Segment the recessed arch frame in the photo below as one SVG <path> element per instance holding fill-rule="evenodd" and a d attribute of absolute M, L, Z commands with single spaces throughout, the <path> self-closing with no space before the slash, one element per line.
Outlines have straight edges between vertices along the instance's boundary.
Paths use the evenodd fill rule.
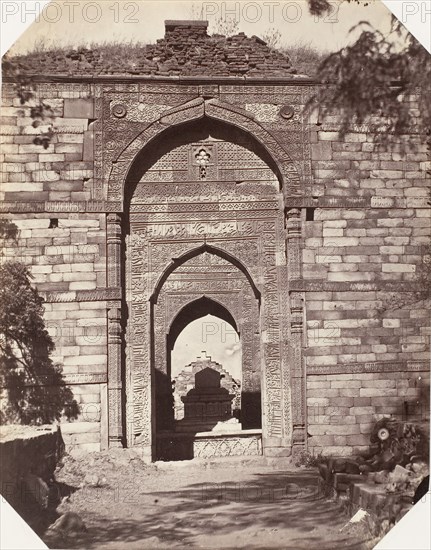
<path fill-rule="evenodd" d="M 205 117 L 238 128 L 256 140 L 263 148 L 275 164 L 285 200 L 290 195 L 298 195 L 301 191 L 299 172 L 287 152 L 270 132 L 269 132 L 246 111 L 214 99 L 208 100 L 199 98 L 167 111 L 155 121 L 150 124 L 118 154 L 109 172 L 107 194 L 108 202 L 116 202 L 116 213 L 123 210 L 125 192 L 129 174 L 135 165 L 138 156 L 157 138 L 162 136 L 165 131 L 189 122 L 198 121 Z M 301 341 L 299 335 L 291 331 L 291 351 L 288 356 L 292 358 L 292 366 L 288 369 L 293 373 L 292 386 L 293 430 L 292 441 L 302 447 L 305 442 L 305 420 L 303 403 L 305 396 L 302 390 L 303 371 Z M 289 242 L 288 259 L 288 278 L 295 278 L 295 274 L 300 273 L 299 260 L 299 247 L 300 231 L 291 231 L 286 223 Z M 116 273 L 120 285 L 122 277 L 120 271 L 121 242 L 119 238 L 112 237 L 112 243 L 108 248 L 108 273 Z M 149 390 L 142 379 L 138 381 L 136 387 L 139 394 L 139 403 L 143 403 L 144 413 L 142 419 L 151 417 L 144 404 L 149 402 Z M 131 440 L 131 444 L 143 444 L 147 455 L 151 445 L 150 433 L 144 433 L 135 440 Z M 164 282 L 161 277 L 157 282 L 150 300 L 151 308 L 157 303 L 158 293 Z M 108 354 L 108 372 L 114 371 L 117 361 L 114 351 Z M 298 292 L 293 292 L 287 304 L 294 316 L 299 316 L 296 308 L 292 308 L 292 304 Z M 112 423 L 114 438 L 116 429 L 120 434 L 120 420 L 115 419 Z M 120 216 L 111 214 L 117 218 L 107 227 L 114 227 L 122 222 Z M 166 269 L 174 270 L 177 265 L 173 259 Z M 254 284 L 255 296 L 260 298 L 261 291 Z M 293 218 L 297 214 L 291 208 L 286 215 Z M 244 268 L 243 272 L 249 276 L 248 271 Z M 120 344 L 116 341 L 115 346 L 119 348 Z M 185 256 L 179 258 L 186 261 Z M 111 440 L 111 426 L 109 430 Z M 203 249 L 209 246 L 204 244 Z"/>
<path fill-rule="evenodd" d="M 154 140 L 173 127 L 207 118 L 238 128 L 254 138 L 270 157 L 277 169 L 279 181 L 284 195 L 297 195 L 300 191 L 301 185 L 300 176 L 296 166 L 288 153 L 272 134 L 267 130 L 246 110 L 216 99 L 197 98 L 167 111 L 161 115 L 158 119 L 151 123 L 118 154 L 112 164 L 108 182 L 108 201 L 124 201 L 125 191 L 128 175 L 138 155 Z"/>
<path fill-rule="evenodd" d="M 224 251 L 205 243 L 189 250 L 164 267 L 162 274 L 155 286 L 155 292 L 151 301 L 151 333 L 153 340 L 151 359 L 151 369 L 154 374 L 155 390 L 154 408 L 156 412 L 154 438 L 158 440 L 159 435 L 172 428 L 173 420 L 171 402 L 171 353 L 176 339 L 185 327 L 192 321 L 208 313 L 212 313 L 232 326 L 237 334 L 244 328 L 243 351 L 242 359 L 249 358 L 243 391 L 247 391 L 245 402 L 249 401 L 250 388 L 256 386 L 256 379 L 259 378 L 259 390 L 256 395 L 261 399 L 261 371 L 258 356 L 254 357 L 253 351 L 257 346 L 256 339 L 260 326 L 260 306 L 258 298 L 260 294 L 244 266 L 234 257 Z M 230 265 L 240 279 L 240 285 L 230 289 L 220 288 L 200 288 L 198 283 L 192 289 L 186 284 L 185 288 L 178 287 L 173 291 L 163 284 L 171 277 L 175 275 L 175 271 L 203 253 L 207 253 L 224 258 Z M 244 411 L 246 422 L 256 422 L 255 417 Z M 259 416 L 257 429 L 261 426 L 260 406 L 257 416 Z M 181 319 L 181 314 L 188 311 L 185 319 Z M 253 371 L 253 377 L 248 376 L 248 371 Z M 243 411 L 250 410 L 250 406 L 246 406 Z M 175 324 L 180 317 L 180 326 Z M 196 311 L 192 309 L 195 305 Z"/>
<path fill-rule="evenodd" d="M 171 263 L 164 269 L 162 274 L 159 278 L 155 285 L 154 290 L 150 298 L 150 302 L 156 304 L 160 293 L 167 278 L 179 267 L 191 259 L 203 253 L 207 252 L 215 255 L 229 262 L 242 272 L 245 276 L 251 287 L 254 295 L 260 305 L 261 297 L 261 293 L 249 272 L 242 262 L 227 252 L 212 245 L 205 243 L 198 247 L 193 248 L 177 258 L 172 258 Z"/>

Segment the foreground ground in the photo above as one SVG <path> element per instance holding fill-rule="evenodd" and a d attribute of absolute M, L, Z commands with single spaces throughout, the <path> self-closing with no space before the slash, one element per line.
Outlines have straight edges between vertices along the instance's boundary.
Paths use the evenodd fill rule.
<path fill-rule="evenodd" d="M 319 490 L 317 473 L 313 470 L 287 469 L 265 464 L 263 460 L 243 461 L 233 459 L 214 462 L 193 461 L 144 465 L 137 454 L 120 450 L 116 452 L 101 453 L 66 459 L 56 478 L 61 482 L 63 495 L 70 494 L 58 508 L 59 513 L 72 512 L 78 513 L 86 525 L 86 532 L 68 533 L 64 530 L 48 530 L 43 538 L 50 548 L 126 549 L 181 548 L 279 548 L 296 550 L 307 549 L 332 550 L 336 548 L 361 549 L 373 547 L 363 543 L 364 535 L 355 534 L 350 528 L 340 530 L 349 520 L 340 505 L 324 497 Z"/>

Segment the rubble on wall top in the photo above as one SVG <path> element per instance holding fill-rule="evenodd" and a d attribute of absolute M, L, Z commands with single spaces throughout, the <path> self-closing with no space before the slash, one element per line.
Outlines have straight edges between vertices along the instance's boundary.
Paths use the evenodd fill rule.
<path fill-rule="evenodd" d="M 33 52 L 25 55 L 10 57 L 6 55 L 3 59 L 3 75 L 15 77 L 20 74 L 87 76 L 108 75 L 131 75 L 177 77 L 181 76 L 194 77 L 236 77 L 240 76 L 259 77 L 286 77 L 295 75 L 296 71 L 292 67 L 288 56 L 270 47 L 261 39 L 255 36 L 249 37 L 242 33 L 228 37 L 216 34 L 211 36 L 207 33 L 208 21 L 182 21 L 166 20 L 165 25 L 165 36 L 154 44 L 144 45 L 129 45 L 119 44 L 95 46 L 90 49 L 83 47 L 76 49 Z"/>

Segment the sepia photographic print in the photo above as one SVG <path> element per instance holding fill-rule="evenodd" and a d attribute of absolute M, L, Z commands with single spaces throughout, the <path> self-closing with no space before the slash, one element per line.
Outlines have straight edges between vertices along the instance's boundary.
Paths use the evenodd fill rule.
<path fill-rule="evenodd" d="M 2 27 L 39 15 L 2 57 L 0 171 L 0 340 L 1 500 L 25 521 L 2 547 L 106 550 L 201 549 L 365 550 L 429 548 L 429 515 L 409 535 L 409 546 L 382 546 L 408 515 L 429 503 L 431 235 L 431 59 L 429 51 L 406 28 L 410 16 L 430 22 L 430 2 L 399 1 L 400 19 L 379 0 L 211 1 L 100 0 L 4 1 L 1 8 Z M 18 542 L 28 526 L 35 534 L 36 547 Z"/>

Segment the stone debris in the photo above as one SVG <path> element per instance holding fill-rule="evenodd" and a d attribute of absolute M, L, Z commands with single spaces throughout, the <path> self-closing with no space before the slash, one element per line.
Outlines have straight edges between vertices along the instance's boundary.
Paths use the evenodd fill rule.
<path fill-rule="evenodd" d="M 377 492 L 389 494 L 393 493 L 401 495 L 410 503 L 417 488 L 421 482 L 429 473 L 429 463 L 428 438 L 426 432 L 418 425 L 399 421 L 390 417 L 382 419 L 375 424 L 370 437 L 371 443 L 368 451 L 353 459 L 328 459 L 318 464 L 319 471 L 325 483 L 327 488 L 332 487 L 338 493 L 348 492 L 353 484 L 365 485 L 371 490 L 374 486 Z"/>
<path fill-rule="evenodd" d="M 382 419 L 376 423 L 370 436 L 371 444 L 368 451 L 358 458 L 359 466 L 359 470 L 363 473 L 379 471 L 383 470 L 390 471 L 396 468 L 399 473 L 401 465 L 405 467 L 410 463 L 427 463 L 429 454 L 428 447 L 428 439 L 425 431 L 418 425 L 397 420 L 392 417 Z"/>
<path fill-rule="evenodd" d="M 103 485 L 103 478 L 99 478 L 99 476 L 95 474 L 87 474 L 84 478 L 84 483 L 82 484 L 96 487 L 101 485 L 102 483 Z"/>
<path fill-rule="evenodd" d="M 122 468 L 131 468 L 136 471 L 137 470 L 145 474 L 149 474 L 155 471 L 156 467 L 152 465 L 145 464 L 138 449 L 114 449 L 108 451 L 94 452 L 89 453 L 85 452 L 78 452 L 71 454 L 66 454 L 58 465 L 56 473 L 56 479 L 71 486 L 94 488 L 107 487 L 110 483 L 114 483 Z"/>
<path fill-rule="evenodd" d="M 350 525 L 359 523 L 363 521 L 368 517 L 369 517 L 369 513 L 365 510 L 361 509 L 359 509 L 351 518 L 347 524 L 340 529 L 340 531 L 343 531 L 346 527 Z"/>
<path fill-rule="evenodd" d="M 15 71 L 30 74 L 64 74 L 83 75 L 118 74 L 170 76 L 244 76 L 279 76 L 294 75 L 297 71 L 292 67 L 288 56 L 270 47 L 261 39 L 256 36 L 249 37 L 242 33 L 228 37 L 221 35 L 209 36 L 207 32 L 208 21 L 166 21 L 165 37 L 156 41 L 156 44 L 131 46 L 134 55 L 122 56 L 121 51 L 115 52 L 114 46 L 73 49 L 68 51 L 58 50 L 38 52 L 11 58 L 6 56 L 3 61 L 3 75 L 13 75 Z"/>
<path fill-rule="evenodd" d="M 369 480 L 372 481 L 377 484 L 382 484 L 387 483 L 389 474 L 387 471 L 383 470 L 378 472 L 373 473 L 371 472 L 368 477 Z"/>
<path fill-rule="evenodd" d="M 425 476 L 429 474 L 429 469 L 428 465 L 425 461 L 421 460 L 416 461 L 418 462 L 413 462 L 405 467 L 409 470 L 409 466 L 412 471 L 416 474 Z"/>
<path fill-rule="evenodd" d="M 66 512 L 57 519 L 48 529 L 69 534 L 86 532 L 86 527 L 81 517 L 77 513 L 73 512 Z"/>
<path fill-rule="evenodd" d="M 390 482 L 396 483 L 397 482 L 403 482 L 410 478 L 412 473 L 408 470 L 399 465 L 396 465 L 393 471 L 389 473 L 388 477 Z"/>

